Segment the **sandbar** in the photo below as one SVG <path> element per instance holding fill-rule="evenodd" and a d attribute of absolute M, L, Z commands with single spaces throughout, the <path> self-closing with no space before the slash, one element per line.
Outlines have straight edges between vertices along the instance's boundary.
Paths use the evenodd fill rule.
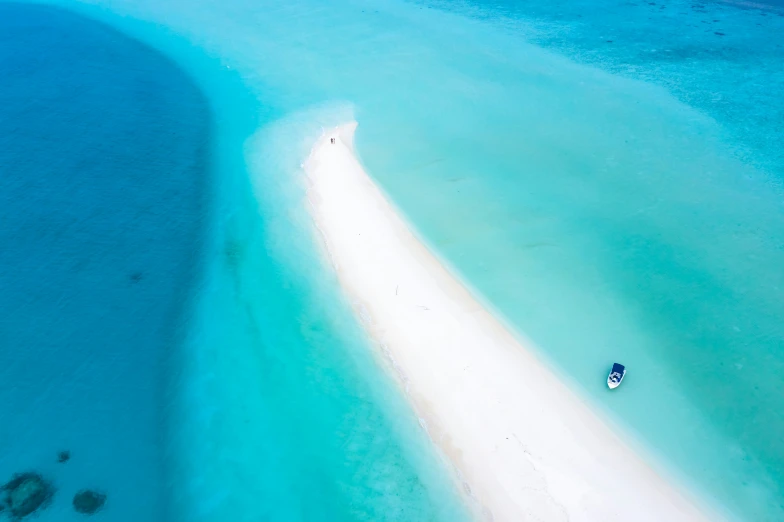
<path fill-rule="evenodd" d="M 477 519 L 499 521 L 632 521 L 671 522 L 721 519 L 660 473 L 625 443 L 621 434 L 563 382 L 522 335 L 511 331 L 478 301 L 468 288 L 434 255 L 363 168 L 352 149 L 356 122 L 325 131 L 303 166 L 308 186 L 307 201 L 318 240 L 323 242 L 325 257 L 336 272 L 341 286 L 372 341 L 388 358 L 407 396 L 430 437 L 453 466 L 454 475 Z"/>

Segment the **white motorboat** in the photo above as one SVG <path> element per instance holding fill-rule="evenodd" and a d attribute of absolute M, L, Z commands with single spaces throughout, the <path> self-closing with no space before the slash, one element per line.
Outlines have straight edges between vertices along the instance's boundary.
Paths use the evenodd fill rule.
<path fill-rule="evenodd" d="M 626 371 L 625 367 L 622 364 L 614 363 L 609 375 L 607 379 L 607 384 L 610 389 L 614 389 L 618 387 L 621 383 L 625 375 Z"/>

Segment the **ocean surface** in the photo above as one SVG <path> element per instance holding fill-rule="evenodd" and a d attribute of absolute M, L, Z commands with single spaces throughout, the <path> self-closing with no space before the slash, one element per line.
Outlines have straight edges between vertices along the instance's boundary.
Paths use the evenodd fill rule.
<path fill-rule="evenodd" d="M 37 471 L 52 481 L 58 492 L 40 520 L 81 520 L 70 505 L 74 494 L 85 487 L 109 494 L 105 520 L 163 520 L 165 502 L 163 406 L 167 359 L 199 271 L 208 208 L 210 112 L 205 96 L 172 60 L 108 27 L 59 9 L 0 2 L 0 192 L 0 482 L 5 483 L 14 473 Z M 57 463 L 59 451 L 70 451 L 70 461 Z"/>
<path fill-rule="evenodd" d="M 358 119 L 357 148 L 362 161 L 432 248 L 515 330 L 534 341 L 544 358 L 660 471 L 734 518 L 756 522 L 784 520 L 784 298 L 784 147 L 784 41 L 784 7 L 780 3 L 648 1 L 468 2 L 197 0 L 56 0 L 64 10 L 26 4 L 0 4 L 0 69 L 12 82 L 0 82 L 0 236 L 1 472 L 43 469 L 63 485 L 47 515 L 66 517 L 70 492 L 79 487 L 103 487 L 111 496 L 102 518 L 212 521 L 387 520 L 464 520 L 469 516 L 443 458 L 431 447 L 378 350 L 366 341 L 319 250 L 306 214 L 300 165 L 323 127 Z M 605 374 L 615 360 L 629 369 L 620 394 L 606 391 Z M 59 449 L 72 449 L 72 462 L 55 464 Z"/>

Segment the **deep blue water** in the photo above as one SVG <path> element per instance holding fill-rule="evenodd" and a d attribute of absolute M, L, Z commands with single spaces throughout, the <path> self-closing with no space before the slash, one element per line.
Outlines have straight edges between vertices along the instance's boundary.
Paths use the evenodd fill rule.
<path fill-rule="evenodd" d="M 53 503 L 39 520 L 69 520 L 78 518 L 69 505 L 76 489 L 98 488 L 108 493 L 108 505 L 98 520 L 155 521 L 165 517 L 164 425 L 160 397 L 165 384 L 167 357 L 178 340 L 178 328 L 199 263 L 207 205 L 211 116 L 205 96 L 174 63 L 151 49 L 103 25 L 59 9 L 0 2 L 0 294 L 0 482 L 4 482 L 15 472 L 38 470 L 53 480 L 58 490 Z M 65 465 L 55 462 L 59 450 L 70 450 L 72 457 Z"/>

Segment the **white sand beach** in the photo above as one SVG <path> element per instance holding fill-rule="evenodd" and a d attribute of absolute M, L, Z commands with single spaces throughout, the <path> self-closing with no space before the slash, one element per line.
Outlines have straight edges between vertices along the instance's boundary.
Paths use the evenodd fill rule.
<path fill-rule="evenodd" d="M 389 355 L 413 405 L 432 438 L 454 465 L 456 475 L 481 519 L 499 521 L 645 521 L 720 520 L 656 472 L 627 445 L 519 339 L 480 304 L 415 235 L 363 169 L 352 151 L 355 122 L 327 132 L 317 143 L 305 165 L 310 210 L 343 287 L 372 338 Z"/>

